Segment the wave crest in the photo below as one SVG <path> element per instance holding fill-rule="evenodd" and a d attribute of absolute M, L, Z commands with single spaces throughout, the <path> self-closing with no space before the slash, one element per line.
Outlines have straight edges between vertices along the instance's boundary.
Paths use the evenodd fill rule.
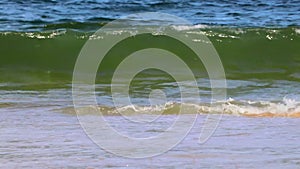
<path fill-rule="evenodd" d="M 210 104 L 193 104 L 183 103 L 188 109 L 184 112 L 180 112 L 183 114 L 191 114 L 195 113 L 204 114 L 218 114 L 222 113 L 224 114 L 237 116 L 256 117 L 300 117 L 300 102 L 292 99 L 284 98 L 281 102 L 263 101 L 256 101 L 244 100 L 238 101 L 230 98 L 225 102 L 221 102 Z M 173 102 L 167 102 L 165 105 L 151 106 L 129 105 L 121 107 L 116 108 L 107 106 L 103 106 L 93 107 L 94 106 L 81 107 L 77 109 L 80 115 L 97 114 L 100 112 L 104 115 L 146 115 L 160 115 L 158 114 L 167 115 L 177 115 L 180 109 L 181 103 Z M 57 111 L 69 114 L 75 114 L 74 109 L 75 108 L 72 107 L 55 110 Z"/>

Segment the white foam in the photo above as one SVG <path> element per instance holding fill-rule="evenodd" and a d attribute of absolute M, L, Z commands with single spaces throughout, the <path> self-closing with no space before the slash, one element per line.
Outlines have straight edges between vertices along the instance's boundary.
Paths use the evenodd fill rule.
<path fill-rule="evenodd" d="M 196 25 L 183 25 L 173 26 L 173 28 L 179 31 L 187 30 L 200 29 L 206 28 L 209 26 L 205 25 L 198 24 Z"/>
<path fill-rule="evenodd" d="M 220 113 L 240 116 L 241 115 L 258 115 L 267 113 L 276 116 L 284 116 L 296 113 L 300 113 L 300 101 L 285 97 L 280 101 L 264 101 L 242 100 L 237 100 L 230 98 L 224 102 L 217 102 L 212 104 L 206 103 L 195 104 L 193 103 L 183 103 L 189 112 L 180 112 L 183 114 L 199 113 L 202 114 L 220 114 Z M 153 105 L 149 106 L 133 105 L 129 105 L 121 107 L 116 108 L 110 107 L 98 107 L 98 110 L 105 114 L 130 114 L 134 115 L 143 114 L 156 114 L 156 115 L 165 113 L 168 114 L 178 114 L 181 107 L 181 103 L 173 102 L 168 102 L 163 105 Z M 85 108 L 80 108 L 80 110 L 88 112 L 90 108 L 89 106 Z M 63 112 L 66 110 L 62 110 Z"/>

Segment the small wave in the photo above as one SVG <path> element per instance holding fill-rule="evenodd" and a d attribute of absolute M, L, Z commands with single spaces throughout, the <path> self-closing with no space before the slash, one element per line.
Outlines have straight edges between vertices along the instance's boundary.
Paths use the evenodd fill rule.
<path fill-rule="evenodd" d="M 243 116 L 252 117 L 300 117 L 300 102 L 297 101 L 292 99 L 284 98 L 281 102 L 261 101 L 238 101 L 232 100 L 227 102 L 224 107 L 224 113 L 227 114 L 239 115 Z"/>
<path fill-rule="evenodd" d="M 201 114 L 224 114 L 236 116 L 257 117 L 283 117 L 300 118 L 300 102 L 292 99 L 283 98 L 282 102 L 260 101 L 237 101 L 233 99 L 229 99 L 225 102 L 221 103 L 207 104 L 194 104 L 169 102 L 164 105 L 156 106 L 148 106 L 130 105 L 116 108 L 107 106 L 101 106 L 95 107 L 91 106 L 81 107 L 76 109 L 78 115 L 99 114 L 100 112 L 104 115 L 112 116 L 115 115 L 173 115 L 177 115 L 181 109 L 181 105 L 185 107 L 181 113 L 182 114 L 192 114 L 196 113 Z M 54 111 L 70 114 L 75 114 L 74 108 L 69 107 L 69 108 L 58 109 Z"/>

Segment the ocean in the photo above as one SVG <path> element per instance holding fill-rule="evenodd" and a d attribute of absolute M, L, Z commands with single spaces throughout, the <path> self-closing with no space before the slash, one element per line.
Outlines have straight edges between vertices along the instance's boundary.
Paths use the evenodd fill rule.
<path fill-rule="evenodd" d="M 0 168 L 299 168 L 300 164 L 300 125 L 300 1 L 294 0 L 239 0 L 235 1 L 217 0 L 198 1 L 190 0 L 179 1 L 171 0 L 138 1 L 134 0 L 45 0 L 13 1 L 3 0 L 0 4 L 0 51 L 1 55 L 0 72 Z M 168 39 L 164 33 L 169 28 L 179 36 L 192 38 L 193 44 L 200 44 L 198 48 L 212 50 L 222 64 L 224 86 L 215 85 L 214 72 L 220 69 L 216 62 L 209 66 L 204 63 L 184 44 L 173 39 Z M 83 64 L 84 71 L 75 73 L 79 66 L 78 58 L 84 56 L 88 43 L 99 42 L 98 55 L 105 54 L 105 47 L 108 42 L 131 35 L 114 47 L 92 73 L 88 71 L 91 65 Z M 127 55 L 147 48 L 153 49 L 140 59 L 135 59 L 126 70 L 147 62 L 153 69 L 141 70 L 128 81 L 128 72 L 120 70 L 120 74 L 114 74 Z M 164 55 L 160 58 L 155 56 L 155 47 L 171 51 L 179 56 L 190 69 L 194 79 L 188 79 L 182 67 L 164 66 L 178 63 L 164 60 Z M 172 124 L 182 117 L 182 125 L 188 129 L 172 127 L 177 130 L 171 132 L 184 134 L 173 138 L 167 137 L 156 142 L 151 142 L 151 138 L 163 136 Z M 93 79 L 86 84 L 93 89 L 77 88 L 79 84 L 77 77 L 89 78 Z M 112 131 L 116 131 L 121 135 L 128 135 L 132 141 L 124 142 L 114 136 Z M 214 90 L 219 91 L 221 87 L 225 97 L 219 100 L 213 100 Z M 130 28 L 123 25 L 109 25 L 117 21 L 123 22 L 129 14 Z M 210 117 L 216 117 L 211 130 L 206 128 Z M 107 122 L 113 130 L 106 128 L 96 128 L 102 122 Z M 201 144 L 201 135 L 207 131 L 212 131 Z M 138 140 L 149 140 L 146 146 L 137 145 Z M 139 14 L 145 13 L 150 19 L 141 20 Z M 180 18 L 187 20 L 189 24 L 181 23 Z M 136 58 L 141 57 L 142 53 L 135 53 Z M 172 16 L 175 21 L 163 17 Z M 151 20 L 152 14 L 159 16 Z M 175 71 L 171 75 L 166 70 Z M 167 69 L 158 70 L 155 66 Z M 147 34 L 138 34 L 146 30 Z M 100 116 L 104 121 L 97 121 Z"/>

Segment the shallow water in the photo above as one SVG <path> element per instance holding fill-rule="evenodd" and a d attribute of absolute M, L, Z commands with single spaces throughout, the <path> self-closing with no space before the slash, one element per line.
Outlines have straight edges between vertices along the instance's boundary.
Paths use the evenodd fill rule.
<path fill-rule="evenodd" d="M 242 111 L 224 115 L 216 131 L 210 139 L 203 144 L 198 144 L 200 133 L 206 114 L 199 115 L 194 127 L 184 140 L 171 150 L 158 156 L 142 159 L 130 159 L 121 157 L 108 153 L 97 146 L 83 131 L 76 116 L 72 110 L 71 92 L 68 84 L 63 88 L 52 89 L 28 90 L 24 89 L 18 90 L 1 90 L 0 129 L 1 168 L 115 168 L 156 168 L 160 167 L 169 168 L 271 168 L 297 168 L 300 164 L 299 140 L 300 132 L 299 124 L 300 118 L 264 117 L 255 118 L 243 117 Z M 172 121 L 177 115 L 172 114 L 162 115 L 163 120 L 155 126 L 142 127 L 125 123 L 123 116 L 105 116 L 113 125 L 127 134 L 137 137 L 148 137 L 161 133 L 164 127 L 170 125 L 167 121 Z M 240 105 L 242 109 L 251 109 L 260 110 L 260 105 L 247 105 Z M 109 103 L 106 97 L 99 95 L 98 99 L 99 103 Z M 229 103 L 239 105 L 236 101 L 229 100 Z M 277 111 L 283 111 L 286 109 L 279 106 Z M 248 99 L 255 92 L 250 92 Z M 229 88 L 234 88 L 234 85 L 229 85 Z M 92 114 L 85 115 L 93 118 Z M 240 95 L 236 94 L 236 99 Z"/>
<path fill-rule="evenodd" d="M 195 126 L 185 139 L 177 146 L 168 152 L 155 157 L 143 159 L 129 159 L 113 155 L 102 150 L 91 141 L 83 131 L 78 122 L 76 116 L 67 114 L 57 113 L 42 108 L 36 109 L 23 108 L 19 109 L 2 108 L 0 113 L 1 123 L 1 134 L 0 141 L 1 157 L 0 159 L 2 168 L 92 168 L 155 168 L 159 167 L 170 168 L 260 168 L 296 168 L 300 166 L 299 139 L 299 118 L 252 118 L 228 116 L 224 116 L 218 128 L 212 137 L 205 143 L 201 145 L 197 143 L 204 116 L 199 116 Z M 129 127 L 123 129 L 130 133 L 142 132 L 140 128 Z M 114 124 L 124 126 L 124 124 L 118 124 L 120 116 L 113 116 Z M 147 134 L 157 134 L 158 130 L 153 130 Z"/>

